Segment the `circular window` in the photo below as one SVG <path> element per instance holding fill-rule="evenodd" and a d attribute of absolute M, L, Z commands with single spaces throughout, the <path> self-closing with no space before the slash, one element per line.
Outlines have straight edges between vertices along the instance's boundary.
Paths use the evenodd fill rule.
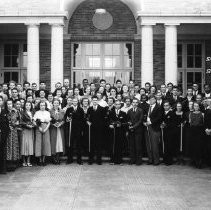
<path fill-rule="evenodd" d="M 105 30 L 112 26 L 113 22 L 113 18 L 111 14 L 105 10 L 103 9 L 97 9 L 93 17 L 92 22 L 93 20 L 93 24 L 97 29 L 101 30 Z"/>

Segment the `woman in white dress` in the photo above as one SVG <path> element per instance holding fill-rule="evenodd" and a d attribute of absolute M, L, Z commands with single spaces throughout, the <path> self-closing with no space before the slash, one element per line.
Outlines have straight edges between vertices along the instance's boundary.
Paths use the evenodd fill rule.
<path fill-rule="evenodd" d="M 59 160 L 60 153 L 63 153 L 64 151 L 64 132 L 63 127 L 64 121 L 64 116 L 65 112 L 60 108 L 60 100 L 58 99 L 54 99 L 53 103 L 53 107 L 50 112 L 52 121 L 51 120 L 50 132 L 51 146 L 51 150 L 53 157 L 53 163 L 56 164 L 60 164 L 60 158 Z"/>
<path fill-rule="evenodd" d="M 36 126 L 36 131 L 35 150 L 35 156 L 39 158 L 39 162 L 38 165 L 42 165 L 44 166 L 46 165 L 45 158 L 47 156 L 51 156 L 51 152 L 50 135 L 49 130 L 51 118 L 50 116 L 50 112 L 48 111 L 47 110 L 47 104 L 44 102 L 40 102 L 38 106 L 39 110 L 35 112 L 34 119 L 34 123 Z"/>
<path fill-rule="evenodd" d="M 32 167 L 31 161 L 30 160 L 30 156 L 34 155 L 34 132 L 33 127 L 34 127 L 33 123 L 32 119 L 33 121 L 32 103 L 30 102 L 26 102 L 24 106 L 24 111 L 22 112 L 21 119 L 22 131 L 21 154 L 23 158 L 23 166 L 26 167 Z"/>

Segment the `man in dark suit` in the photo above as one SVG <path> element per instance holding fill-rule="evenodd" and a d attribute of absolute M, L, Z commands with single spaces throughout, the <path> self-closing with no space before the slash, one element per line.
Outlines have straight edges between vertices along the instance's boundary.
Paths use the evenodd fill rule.
<path fill-rule="evenodd" d="M 122 162 L 122 154 L 124 142 L 126 140 L 125 131 L 126 124 L 127 120 L 127 117 L 125 112 L 121 111 L 121 102 L 117 100 L 115 103 L 115 109 L 112 110 L 109 115 L 110 123 L 109 127 L 112 131 L 113 136 L 112 141 L 113 139 L 111 146 L 112 146 L 111 148 L 112 154 L 111 163 L 117 164 L 121 164 Z"/>
<path fill-rule="evenodd" d="M 202 93 L 203 100 L 204 99 L 211 98 L 211 92 L 210 85 L 208 84 L 204 84 L 204 93 Z"/>
<path fill-rule="evenodd" d="M 92 102 L 93 106 L 91 108 L 90 106 L 87 112 L 88 118 L 87 124 L 88 123 L 90 127 L 91 125 L 91 136 L 90 143 L 91 143 L 89 155 L 89 164 L 93 164 L 93 160 L 95 153 L 97 157 L 96 161 L 98 165 L 101 165 L 102 163 L 102 143 L 103 145 L 102 138 L 103 128 L 105 120 L 104 113 L 105 113 L 104 108 L 98 105 L 98 100 L 97 96 L 93 96 L 92 98 Z"/>
<path fill-rule="evenodd" d="M 173 152 L 174 150 L 172 141 L 174 133 L 173 131 L 174 129 L 174 122 L 173 114 L 174 114 L 171 108 L 169 101 L 165 101 L 163 105 L 164 107 L 164 112 L 163 112 L 161 128 L 163 131 L 162 139 L 164 144 L 163 146 L 164 146 L 163 150 L 164 150 L 163 158 L 163 162 L 167 165 L 172 165 L 173 163 Z"/>
<path fill-rule="evenodd" d="M 82 83 L 83 85 L 83 87 L 79 89 L 79 95 L 82 96 L 83 96 L 86 91 L 86 89 L 89 83 L 88 84 L 88 79 L 83 79 Z"/>
<path fill-rule="evenodd" d="M 156 105 L 156 100 L 155 96 L 151 95 L 149 99 L 150 105 L 146 122 L 144 124 L 147 128 L 146 141 L 147 151 L 149 160 L 148 163 L 149 164 L 159 165 L 159 157 L 160 159 L 159 153 L 159 149 L 160 131 L 160 126 L 162 118 L 162 112 L 161 108 L 157 103 Z"/>
<path fill-rule="evenodd" d="M 81 144 L 82 137 L 82 133 L 84 114 L 83 109 L 79 106 L 78 105 L 78 99 L 76 98 L 75 97 L 72 101 L 73 105 L 69 108 L 67 110 L 64 119 L 65 117 L 65 128 L 67 148 L 67 154 L 68 158 L 67 160 L 67 164 L 69 164 L 73 162 L 73 153 L 75 148 L 76 148 L 77 158 L 77 163 L 80 165 L 84 164 L 83 163 L 81 158 L 82 148 L 82 142 Z M 71 132 L 70 129 L 70 120 L 71 122 Z"/>
<path fill-rule="evenodd" d="M 182 104 L 183 99 L 182 98 L 178 96 L 178 87 L 177 86 L 173 86 L 172 92 L 172 96 L 168 97 L 167 98 L 170 103 L 170 104 L 173 110 L 174 109 L 176 108 L 176 104 L 179 102 L 181 102 Z"/>
<path fill-rule="evenodd" d="M 134 98 L 132 102 L 132 109 L 129 110 L 127 114 L 127 117 L 129 125 L 129 141 L 130 159 L 130 164 L 142 165 L 142 138 L 143 126 L 143 122 L 144 114 L 142 109 L 138 108 L 138 99 Z"/>

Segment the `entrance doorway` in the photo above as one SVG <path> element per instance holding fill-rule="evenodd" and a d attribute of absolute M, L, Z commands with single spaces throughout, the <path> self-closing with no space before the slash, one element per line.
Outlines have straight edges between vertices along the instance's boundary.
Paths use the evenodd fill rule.
<path fill-rule="evenodd" d="M 73 43 L 72 48 L 73 61 L 72 68 L 72 82 L 73 86 L 78 86 L 76 85 L 81 84 L 83 79 L 88 79 L 89 83 L 94 81 L 95 85 L 99 83 L 100 79 L 104 79 L 112 85 L 119 79 L 124 83 L 128 83 L 130 79 L 133 79 L 133 68 L 134 70 L 133 63 L 133 43 L 115 42 L 103 42 L 87 43 Z"/>

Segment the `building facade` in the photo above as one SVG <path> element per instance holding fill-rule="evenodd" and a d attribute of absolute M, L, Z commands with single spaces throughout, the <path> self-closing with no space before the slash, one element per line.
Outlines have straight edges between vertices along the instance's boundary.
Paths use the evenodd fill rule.
<path fill-rule="evenodd" d="M 211 2 L 207 0 L 180 0 L 176 1 L 172 0 L 61 0 L 32 0 L 28 1 L 20 0 L 1 0 L 0 6 L 0 83 L 6 83 L 13 79 L 19 83 L 26 81 L 39 83 L 44 80 L 52 90 L 57 82 L 63 82 L 63 78 L 69 78 L 72 86 L 82 82 L 84 78 L 97 83 L 102 78 L 112 84 L 119 78 L 126 84 L 131 78 L 143 86 L 146 81 L 156 85 L 172 82 L 181 86 L 184 90 L 194 82 L 198 83 L 202 89 L 203 83 L 211 83 Z"/>

